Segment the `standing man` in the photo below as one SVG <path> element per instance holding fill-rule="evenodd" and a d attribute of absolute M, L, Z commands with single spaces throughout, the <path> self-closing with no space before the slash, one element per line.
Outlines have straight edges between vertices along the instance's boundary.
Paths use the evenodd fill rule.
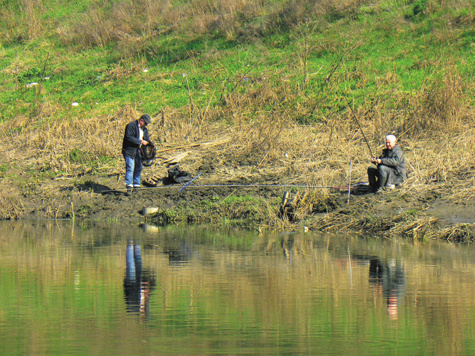
<path fill-rule="evenodd" d="M 149 115 L 144 114 L 137 120 L 131 122 L 126 126 L 123 141 L 122 153 L 124 157 L 126 166 L 126 172 L 125 179 L 127 192 L 130 192 L 134 188 L 140 188 L 141 181 L 142 161 L 140 146 L 152 144 L 150 140 L 148 130 L 146 126 L 151 123 L 151 119 Z"/>
<path fill-rule="evenodd" d="M 374 193 L 379 193 L 385 189 L 393 189 L 397 185 L 402 184 L 406 178 L 405 163 L 405 158 L 402 149 L 397 144 L 397 138 L 393 135 L 386 135 L 386 147 L 379 158 L 371 157 L 371 162 L 375 164 L 377 168 L 372 166 L 368 168 L 368 175 L 369 183 Z"/>

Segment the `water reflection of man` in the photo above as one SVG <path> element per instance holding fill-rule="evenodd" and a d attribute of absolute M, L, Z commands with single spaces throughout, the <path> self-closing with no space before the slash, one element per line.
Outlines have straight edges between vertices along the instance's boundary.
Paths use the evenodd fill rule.
<path fill-rule="evenodd" d="M 129 241 L 127 246 L 126 255 L 126 274 L 124 280 L 124 293 L 127 312 L 137 314 L 144 318 L 149 319 L 149 314 L 150 294 L 155 284 L 155 280 L 153 274 L 148 270 L 144 270 L 142 264 L 141 248 L 140 244 L 135 244 L 131 241 Z"/>
<path fill-rule="evenodd" d="M 375 285 L 377 292 L 382 294 L 383 298 L 386 300 L 389 317 L 394 320 L 398 318 L 398 306 L 402 299 L 405 293 L 406 282 L 404 268 L 399 262 L 393 261 L 390 263 L 383 262 L 376 258 L 370 258 L 369 275 L 369 280 L 371 284 Z"/>
<path fill-rule="evenodd" d="M 288 258 L 290 259 L 293 246 L 294 246 L 294 238 L 292 237 L 288 237 L 281 240 L 281 246 L 283 251 L 283 255 Z"/>

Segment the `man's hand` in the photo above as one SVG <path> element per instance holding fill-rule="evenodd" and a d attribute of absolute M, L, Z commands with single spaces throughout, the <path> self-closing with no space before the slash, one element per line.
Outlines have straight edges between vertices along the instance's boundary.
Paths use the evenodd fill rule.
<path fill-rule="evenodd" d="M 145 146 L 149 144 L 147 141 L 142 140 L 141 146 L 142 145 L 144 145 Z"/>
<path fill-rule="evenodd" d="M 381 164 L 381 159 L 375 157 L 371 157 L 371 162 L 377 164 Z"/>

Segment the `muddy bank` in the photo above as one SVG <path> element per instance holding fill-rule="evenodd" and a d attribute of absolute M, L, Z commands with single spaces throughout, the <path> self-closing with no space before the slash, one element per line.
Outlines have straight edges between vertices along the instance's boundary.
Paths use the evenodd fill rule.
<path fill-rule="evenodd" d="M 10 190 L 9 195 L 2 197 L 5 203 L 10 204 L 12 216 L 3 218 L 28 219 L 87 219 L 109 221 L 129 221 L 133 223 L 147 222 L 155 225 L 178 224 L 222 224 L 237 223 L 257 230 L 351 232 L 387 238 L 399 236 L 420 240 L 435 238 L 463 242 L 473 241 L 475 234 L 475 203 L 474 198 L 462 201 L 451 199 L 454 195 L 444 183 L 434 183 L 419 187 L 411 186 L 410 181 L 404 188 L 375 195 L 362 186 L 351 189 L 349 196 L 347 189 L 307 188 L 291 188 L 287 186 L 254 186 L 248 181 L 236 186 L 213 186 L 237 183 L 204 175 L 182 191 L 180 185 L 144 187 L 127 194 L 118 175 L 100 176 L 87 174 L 77 178 L 60 177 L 43 181 L 35 187 L 21 186 Z M 282 202 L 287 191 L 288 202 Z M 143 208 L 153 208 L 151 214 Z"/>

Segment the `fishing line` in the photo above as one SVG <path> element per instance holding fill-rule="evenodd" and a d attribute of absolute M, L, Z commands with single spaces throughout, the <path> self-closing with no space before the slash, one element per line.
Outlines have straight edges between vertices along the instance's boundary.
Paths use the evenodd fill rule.
<path fill-rule="evenodd" d="M 323 189 L 348 189 L 348 187 L 338 186 L 331 186 L 309 185 L 287 184 L 204 184 L 202 185 L 166 185 L 151 187 L 146 187 L 134 188 L 134 190 L 166 189 L 177 189 L 181 191 L 186 187 L 187 189 L 194 188 L 257 188 L 300 188 Z M 103 193 L 112 192 L 121 193 L 124 191 L 113 189 L 108 190 L 104 190 L 96 192 L 98 193 Z M 351 186 L 351 190 L 355 188 L 360 184 L 356 183 L 358 184 Z"/>

